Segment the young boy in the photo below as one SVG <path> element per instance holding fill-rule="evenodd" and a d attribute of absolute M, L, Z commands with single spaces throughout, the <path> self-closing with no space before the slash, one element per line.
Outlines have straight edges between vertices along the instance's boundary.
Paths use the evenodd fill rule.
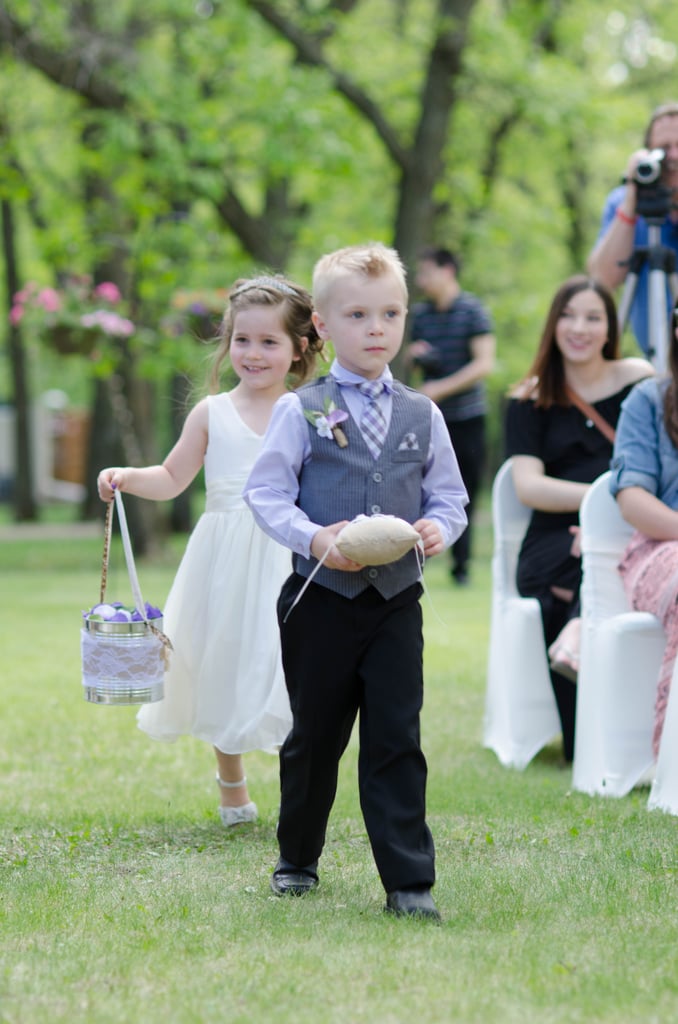
<path fill-rule="evenodd" d="M 277 401 L 262 449 L 245 488 L 245 499 L 263 530 L 294 552 L 292 574 L 284 584 L 278 603 L 284 671 L 293 715 L 293 726 L 280 752 L 281 804 L 278 832 L 280 855 L 270 883 L 275 894 L 303 895 L 318 885 L 317 867 L 336 790 L 339 763 L 359 711 L 359 793 L 364 820 L 390 913 L 440 918 L 430 892 L 435 880 L 433 841 L 425 820 L 426 762 L 420 746 L 420 713 L 423 696 L 423 648 L 420 571 L 414 551 L 386 566 L 364 567 L 342 556 L 332 544 L 340 529 L 358 514 L 389 513 L 411 522 L 421 537 L 426 558 L 444 551 L 465 529 L 467 497 L 442 415 L 428 398 L 394 381 L 388 365 L 402 344 L 407 308 L 407 288 L 402 264 L 395 250 L 376 243 L 339 250 L 320 259 L 313 274 L 314 320 L 320 338 L 333 341 L 336 357 L 328 375 Z M 335 409 L 344 412 L 340 433 L 326 429 L 326 417 Z M 296 607 L 291 607 L 317 563 L 330 550 Z M 360 390 L 369 382 L 383 385 L 380 395 L 368 396 Z"/>

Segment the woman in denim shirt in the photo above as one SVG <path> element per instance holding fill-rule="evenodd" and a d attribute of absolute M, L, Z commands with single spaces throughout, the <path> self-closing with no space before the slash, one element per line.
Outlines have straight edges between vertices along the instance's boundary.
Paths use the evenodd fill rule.
<path fill-rule="evenodd" d="M 678 652 L 678 307 L 674 311 L 668 375 L 659 379 L 650 379 L 638 384 L 623 403 L 615 440 L 610 488 L 617 500 L 623 516 L 635 531 L 625 550 L 619 569 L 630 604 L 635 609 L 652 613 L 661 621 L 667 640 L 658 682 L 653 739 L 654 755 L 658 754 L 675 660 Z"/>

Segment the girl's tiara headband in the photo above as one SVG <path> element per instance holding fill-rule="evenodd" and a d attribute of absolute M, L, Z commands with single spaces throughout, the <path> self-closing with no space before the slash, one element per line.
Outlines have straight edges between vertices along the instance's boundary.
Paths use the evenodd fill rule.
<path fill-rule="evenodd" d="M 278 292 L 287 295 L 297 296 L 298 294 L 294 289 L 283 281 L 274 277 L 268 276 L 263 276 L 251 280 L 238 287 L 232 294 L 230 298 L 234 298 L 248 291 L 259 288 Z"/>

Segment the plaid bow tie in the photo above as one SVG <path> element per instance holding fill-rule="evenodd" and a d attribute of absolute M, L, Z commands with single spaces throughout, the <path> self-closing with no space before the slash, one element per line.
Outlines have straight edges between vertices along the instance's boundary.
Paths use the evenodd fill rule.
<path fill-rule="evenodd" d="M 359 391 L 369 399 L 368 403 L 363 413 L 360 424 L 361 432 L 374 458 L 378 458 L 384 443 L 387 432 L 386 420 L 377 402 L 378 397 L 383 391 L 385 386 L 383 381 L 366 381 L 358 385 Z"/>

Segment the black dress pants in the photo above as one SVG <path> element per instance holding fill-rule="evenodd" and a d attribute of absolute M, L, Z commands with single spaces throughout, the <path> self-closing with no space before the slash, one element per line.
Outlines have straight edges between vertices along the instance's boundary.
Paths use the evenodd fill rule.
<path fill-rule="evenodd" d="M 573 761 L 574 754 L 577 688 L 574 682 L 557 672 L 550 670 L 551 684 L 553 689 L 562 730 L 564 760 L 569 763 Z M 536 595 L 541 606 L 545 643 L 548 649 L 570 619 L 579 613 L 579 604 L 578 599 L 573 602 L 565 602 L 551 593 L 543 593 Z"/>
<path fill-rule="evenodd" d="M 420 713 L 423 697 L 421 585 L 415 584 L 387 601 L 371 586 L 351 600 L 313 582 L 284 623 L 283 619 L 305 581 L 295 573 L 284 583 L 278 603 L 283 665 L 293 716 L 293 726 L 280 751 L 281 804 L 278 834 L 281 858 L 299 867 L 315 863 L 322 853 L 329 816 L 336 794 L 339 761 L 349 741 L 355 719 L 359 715 L 359 791 L 361 808 L 376 865 L 386 892 L 414 886 L 431 886 L 435 880 L 433 840 L 425 821 L 426 762 L 420 746 Z"/>
<path fill-rule="evenodd" d="M 446 423 L 457 458 L 462 479 L 469 497 L 469 502 L 466 508 L 468 526 L 451 548 L 452 574 L 467 574 L 472 553 L 472 519 L 475 502 L 482 485 L 486 458 L 486 433 L 484 416 L 477 416 L 466 420 L 452 421 Z"/>

